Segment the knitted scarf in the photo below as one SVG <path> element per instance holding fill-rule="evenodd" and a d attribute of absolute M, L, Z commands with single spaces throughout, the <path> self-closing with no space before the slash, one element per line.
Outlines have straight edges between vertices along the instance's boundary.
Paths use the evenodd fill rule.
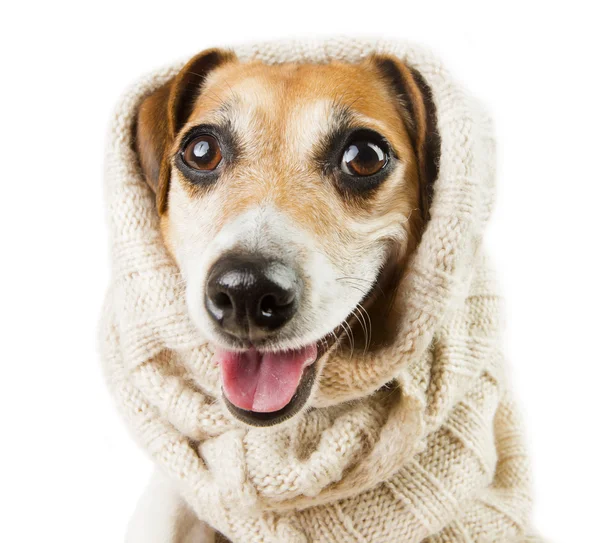
<path fill-rule="evenodd" d="M 520 422 L 504 375 L 499 295 L 482 248 L 482 235 L 490 214 L 494 192 L 494 143 L 491 122 L 478 103 L 461 88 L 431 53 L 411 43 L 331 38 L 325 41 L 277 42 L 234 48 L 241 61 L 325 63 L 332 60 L 355 62 L 374 52 L 394 55 L 419 71 L 431 88 L 437 111 L 441 155 L 429 220 L 417 250 L 410 261 L 399 290 L 401 322 L 395 342 L 378 353 L 345 355 L 334 351 L 327 358 L 309 409 L 282 427 L 251 430 L 234 421 L 220 403 L 220 369 L 212 362 L 213 350 L 188 318 L 181 278 L 161 239 L 154 199 L 139 170 L 131 141 L 137 108 L 144 97 L 178 72 L 181 62 L 139 80 L 123 97 L 111 125 L 106 158 L 106 194 L 113 270 L 101 324 L 102 359 L 110 389 L 132 433 L 200 519 L 235 542 L 303 543 L 314 542 L 416 542 L 529 541 L 530 477 Z"/>

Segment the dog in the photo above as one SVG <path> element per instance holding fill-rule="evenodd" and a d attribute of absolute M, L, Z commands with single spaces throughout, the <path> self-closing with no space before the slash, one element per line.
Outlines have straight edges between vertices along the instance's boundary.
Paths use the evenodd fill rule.
<path fill-rule="evenodd" d="M 222 376 L 222 399 L 234 418 L 250 426 L 274 426 L 285 422 L 304 408 L 318 379 L 318 363 L 329 348 L 355 352 L 381 349 L 393 337 L 399 316 L 394 305 L 405 265 L 418 242 L 428 216 L 432 185 L 436 176 L 440 142 L 434 131 L 436 113 L 428 87 L 418 73 L 395 58 L 373 54 L 358 63 L 286 64 L 243 63 L 227 50 L 208 50 L 192 58 L 178 74 L 142 102 L 136 122 L 134 143 L 144 177 L 154 192 L 164 243 L 182 273 L 190 318 L 213 345 Z"/>

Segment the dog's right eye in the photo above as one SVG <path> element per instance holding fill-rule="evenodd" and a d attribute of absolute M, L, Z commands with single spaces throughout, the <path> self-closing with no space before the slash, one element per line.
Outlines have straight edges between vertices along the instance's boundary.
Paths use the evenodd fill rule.
<path fill-rule="evenodd" d="M 202 135 L 195 138 L 187 144 L 183 152 L 183 160 L 191 169 L 202 171 L 211 171 L 217 168 L 222 159 L 221 149 L 216 138 L 209 135 Z"/>

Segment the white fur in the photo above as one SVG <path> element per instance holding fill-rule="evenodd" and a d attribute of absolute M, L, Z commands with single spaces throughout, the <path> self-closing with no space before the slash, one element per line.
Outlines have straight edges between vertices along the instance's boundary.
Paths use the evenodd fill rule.
<path fill-rule="evenodd" d="M 298 313 L 290 323 L 277 343 L 277 349 L 292 349 L 317 341 L 331 332 L 348 316 L 365 295 L 350 282 L 340 281 L 339 278 L 349 275 L 359 277 L 369 282 L 374 282 L 382 262 L 382 249 L 378 246 L 367 248 L 360 254 L 349 255 L 348 262 L 335 263 L 309 232 L 292 223 L 285 215 L 267 204 L 248 210 L 226 225 L 221 230 L 211 241 L 197 238 L 180 254 L 180 263 L 187 281 L 187 301 L 192 319 L 216 344 L 223 344 L 223 340 L 216 330 L 204 307 L 205 283 L 210 267 L 220 256 L 232 250 L 260 254 L 268 258 L 275 258 L 297 270 L 308 285 Z"/>

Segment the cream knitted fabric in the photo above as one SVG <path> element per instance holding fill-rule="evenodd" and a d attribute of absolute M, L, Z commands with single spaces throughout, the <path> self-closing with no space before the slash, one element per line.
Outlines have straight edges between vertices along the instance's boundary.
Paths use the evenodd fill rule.
<path fill-rule="evenodd" d="M 248 430 L 232 420 L 219 402 L 219 372 L 212 362 L 212 350 L 188 319 L 180 277 L 162 242 L 152 194 L 142 178 L 130 143 L 135 112 L 143 97 L 176 73 L 182 63 L 157 72 L 141 80 L 124 95 L 112 124 L 106 158 L 106 185 L 112 254 L 112 276 L 101 327 L 103 360 L 110 388 L 132 432 L 200 518 L 235 542 L 428 542 L 526 541 L 530 503 L 530 476 L 518 417 L 505 380 L 500 339 L 499 296 L 480 244 L 493 201 L 494 147 L 491 123 L 475 101 L 458 86 L 437 59 L 420 46 L 402 42 L 332 39 L 323 41 L 276 42 L 236 48 L 240 60 L 258 59 L 267 63 L 356 61 L 373 52 L 396 55 L 421 73 L 432 89 L 442 144 L 439 177 L 436 181 L 430 221 L 400 289 L 402 323 L 395 343 L 379 355 L 329 356 L 310 409 L 282 428 Z"/>

